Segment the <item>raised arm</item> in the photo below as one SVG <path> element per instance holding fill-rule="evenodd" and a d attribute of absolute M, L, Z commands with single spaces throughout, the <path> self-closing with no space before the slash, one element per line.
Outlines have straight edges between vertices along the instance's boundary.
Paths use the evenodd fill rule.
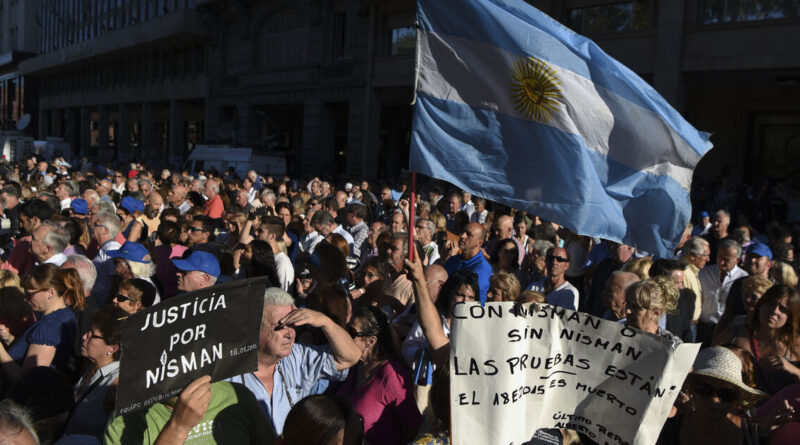
<path fill-rule="evenodd" d="M 415 255 L 414 261 L 407 259 L 404 260 L 408 274 L 411 279 L 414 286 L 417 304 L 418 318 L 419 323 L 432 351 L 432 360 L 438 366 L 445 364 L 449 361 L 450 349 L 450 341 L 444 333 L 441 319 L 433 301 L 428 291 L 427 285 L 419 255 Z"/>
<path fill-rule="evenodd" d="M 349 368 L 355 365 L 359 360 L 361 356 L 361 352 L 348 333 L 324 314 L 310 309 L 303 308 L 294 310 L 278 322 L 279 327 L 287 325 L 296 326 L 308 325 L 322 329 L 331 346 L 337 370 L 341 371 Z"/>
<path fill-rule="evenodd" d="M 204 417 L 208 408 L 212 392 L 210 376 L 202 376 L 189 384 L 180 395 L 174 407 L 171 417 L 158 436 L 154 445 L 176 445 L 183 444 L 186 440 L 189 433 Z"/>

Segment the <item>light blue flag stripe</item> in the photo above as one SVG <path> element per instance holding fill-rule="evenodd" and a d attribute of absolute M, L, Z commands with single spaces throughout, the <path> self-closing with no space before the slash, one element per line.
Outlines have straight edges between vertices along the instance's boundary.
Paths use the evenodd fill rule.
<path fill-rule="evenodd" d="M 552 66 L 552 76 L 557 82 L 563 96 L 557 110 L 545 124 L 583 137 L 585 146 L 632 168 L 654 174 L 667 174 L 676 179 L 687 192 L 690 188 L 693 169 L 700 157 L 659 115 L 648 109 L 640 107 L 574 73 Z M 518 118 L 525 118 L 524 113 L 517 108 L 510 87 L 517 62 L 520 58 L 492 45 L 452 36 L 420 31 L 418 35 L 418 45 L 420 49 L 419 86 L 417 94 L 459 102 L 475 107 L 489 109 Z M 643 150 L 654 141 L 661 141 L 671 149 L 661 149 L 655 157 L 653 151 Z M 573 103 L 570 98 L 580 98 Z"/>
<path fill-rule="evenodd" d="M 448 181 L 479 196 L 495 199 L 513 207 L 531 211 L 543 218 L 557 222 L 576 232 L 630 243 L 667 256 L 676 233 L 681 233 L 691 213 L 691 207 L 687 193 L 670 176 L 646 174 L 630 168 L 586 148 L 580 136 L 565 133 L 547 126 L 448 101 L 421 96 L 417 100 L 413 126 L 412 147 L 425 147 L 425 150 L 412 150 L 410 168 L 414 171 Z"/>
<path fill-rule="evenodd" d="M 457 7 L 452 1 L 419 0 L 418 21 L 422 30 L 458 36 L 495 45 L 517 55 L 533 56 L 578 74 L 642 107 L 655 111 L 701 156 L 711 148 L 707 134 L 697 131 L 648 84 L 622 64 L 610 57 L 592 41 L 575 33 L 534 8 L 518 0 L 459 0 Z"/>
<path fill-rule="evenodd" d="M 563 225 L 577 233 L 620 241 L 663 256 L 669 256 L 692 212 L 688 195 L 694 166 L 711 146 L 707 134 L 696 131 L 647 84 L 599 49 L 594 43 L 567 30 L 520 0 L 461 0 L 455 8 L 451 1 L 419 0 L 418 75 L 410 164 L 412 170 L 448 181 L 477 195 L 523 209 Z M 541 116 L 542 104 L 526 109 L 519 104 L 533 104 L 543 84 L 548 91 L 558 90 L 548 117 Z M 524 72 L 526 96 L 515 96 L 520 90 L 520 72 Z M 544 68 L 545 77 L 527 70 Z"/>

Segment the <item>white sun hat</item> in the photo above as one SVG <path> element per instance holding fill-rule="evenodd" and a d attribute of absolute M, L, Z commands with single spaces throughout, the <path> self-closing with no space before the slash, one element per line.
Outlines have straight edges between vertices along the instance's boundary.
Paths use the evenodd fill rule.
<path fill-rule="evenodd" d="M 744 383 L 742 379 L 742 363 L 739 357 L 729 349 L 721 346 L 716 346 L 701 350 L 696 357 L 692 374 L 705 376 L 715 378 L 726 382 L 737 387 L 751 398 L 767 397 L 767 394 L 759 390 L 752 388 Z"/>

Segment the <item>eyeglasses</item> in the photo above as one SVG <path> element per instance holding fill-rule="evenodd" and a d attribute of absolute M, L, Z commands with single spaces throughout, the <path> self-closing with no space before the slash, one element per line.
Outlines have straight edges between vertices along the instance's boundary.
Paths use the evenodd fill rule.
<path fill-rule="evenodd" d="M 194 233 L 195 232 L 200 231 L 204 231 L 204 229 L 203 228 L 191 227 L 187 230 Z"/>
<path fill-rule="evenodd" d="M 130 297 L 122 294 L 117 293 L 115 297 L 115 300 L 120 303 L 130 300 Z"/>
<path fill-rule="evenodd" d="M 356 330 L 350 325 L 348 325 L 346 329 L 347 329 L 347 331 L 353 339 L 357 338 L 358 337 L 367 337 L 371 336 L 371 334 L 364 332 L 359 332 Z"/>
<path fill-rule="evenodd" d="M 94 334 L 91 330 L 90 332 L 89 330 L 88 335 L 89 333 L 88 340 L 95 339 L 100 339 L 105 341 L 105 338 L 96 334 Z"/>
<path fill-rule="evenodd" d="M 570 262 L 567 258 L 555 255 L 547 255 L 546 260 L 547 261 L 554 261 L 562 263 Z"/>
<path fill-rule="evenodd" d="M 736 389 L 728 387 L 718 387 L 703 381 L 696 380 L 693 385 L 694 391 L 698 395 L 703 397 L 710 398 L 716 395 L 722 403 L 734 403 L 738 398 L 738 392 Z"/>

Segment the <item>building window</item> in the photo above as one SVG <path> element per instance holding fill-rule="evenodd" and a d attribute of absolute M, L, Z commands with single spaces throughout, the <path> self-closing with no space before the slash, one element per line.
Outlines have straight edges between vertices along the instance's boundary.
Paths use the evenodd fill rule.
<path fill-rule="evenodd" d="M 636 0 L 632 1 L 584 7 L 569 10 L 569 27 L 581 34 L 596 34 L 646 30 L 654 28 L 655 0 Z"/>
<path fill-rule="evenodd" d="M 300 64 L 306 62 L 307 43 L 306 45 L 307 32 L 305 22 L 305 16 L 301 11 L 283 10 L 275 13 L 268 18 L 260 29 L 259 42 L 258 67 L 265 68 Z"/>
<path fill-rule="evenodd" d="M 390 55 L 396 55 L 413 54 L 415 50 L 415 37 L 416 35 L 414 27 L 397 27 L 390 30 L 391 35 L 390 38 Z"/>
<path fill-rule="evenodd" d="M 757 21 L 800 17 L 800 1 L 796 0 L 704 0 L 700 19 L 702 24 L 710 24 Z"/>

